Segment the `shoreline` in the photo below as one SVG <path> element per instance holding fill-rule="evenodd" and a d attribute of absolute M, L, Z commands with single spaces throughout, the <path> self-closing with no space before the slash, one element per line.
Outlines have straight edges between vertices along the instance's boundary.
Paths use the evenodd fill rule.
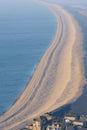
<path fill-rule="evenodd" d="M 63 95 L 64 94 L 65 90 L 69 95 L 67 88 L 67 84 L 71 82 L 70 86 L 74 85 L 72 83 L 71 75 L 72 69 L 71 63 L 73 63 L 72 58 L 73 47 L 75 43 L 76 42 L 77 42 L 75 35 L 77 33 L 75 29 L 76 29 L 74 24 L 75 24 L 71 17 L 70 17 L 68 13 L 59 6 L 58 5 L 52 6 L 54 5 L 49 4 L 50 9 L 54 11 L 57 22 L 57 30 L 56 35 L 51 45 L 50 46 L 47 50 L 36 69 L 34 75 L 32 76 L 33 80 L 31 78 L 31 80 L 27 87 L 24 91 L 23 93 L 16 102 L 4 115 L 0 117 L 0 128 L 3 128 L 2 130 L 5 130 L 4 127 L 4 124 L 6 121 L 7 118 L 8 128 L 9 130 L 15 127 L 15 125 L 18 125 L 24 122 L 25 121 L 29 120 L 42 113 L 50 110 L 56 108 L 60 107 L 68 103 L 75 97 L 76 97 L 77 93 L 70 94 L 71 97 L 67 97 L 67 94 Z M 75 58 L 75 56 L 79 56 L 78 55 L 75 49 L 75 54 L 74 59 L 76 64 L 75 63 L 74 67 L 77 66 L 77 68 L 73 68 L 73 74 L 75 70 L 75 74 L 76 72 L 75 78 L 79 78 L 79 81 L 74 83 L 77 84 L 73 90 L 76 89 L 77 92 L 79 87 L 79 83 L 84 79 L 82 77 L 78 77 L 81 71 L 81 67 L 77 58 Z M 69 38 L 65 39 L 67 35 L 66 33 L 65 35 L 66 29 L 68 32 Z M 61 105 L 61 98 L 62 100 L 63 101 L 65 98 L 65 100 Z M 19 119 L 22 115 L 24 119 Z M 13 126 L 12 124 L 15 120 L 16 122 Z M 50 84 L 46 81 L 50 81 L 51 82 Z M 58 90 L 60 90 L 60 93 L 57 93 Z M 68 74 L 64 73 L 65 70 Z M 53 101 L 52 104 L 49 100 Z M 67 25 L 67 21 L 69 24 L 71 25 Z M 61 90 L 61 86 L 63 86 L 62 88 Z M 50 92 L 48 92 L 49 90 L 50 88 Z M 46 101 L 47 99 L 48 97 L 48 101 Z M 72 34 L 72 35 L 70 34 L 71 32 Z M 55 60 L 59 59 L 58 60 L 58 61 Z M 70 89 L 71 92 L 72 89 Z M 36 96 L 35 97 L 35 98 L 32 97 Z M 63 99 L 63 97 L 64 95 L 64 99 Z M 34 110 L 35 108 L 36 110 L 36 111 Z M 30 111 L 30 112 L 28 111 L 29 109 Z M 69 26 L 72 25 L 71 27 Z M 71 44 L 68 43 L 70 42 Z M 68 58 L 66 57 L 69 56 Z M 63 61 L 66 60 L 65 62 Z M 61 79 L 60 77 L 61 74 Z M 45 91 L 44 89 L 45 86 Z M 48 93 L 45 92 L 47 91 Z M 38 103 L 39 100 L 39 105 Z M 39 107 L 36 106 L 38 105 Z M 24 117 L 26 116 L 27 118 Z M 15 117 L 16 119 L 13 118 Z M 56 10 L 55 8 L 56 6 Z M 74 30 L 73 28 L 74 26 Z M 60 69 L 61 67 L 61 71 Z M 79 67 L 79 71 L 78 69 Z M 66 80 L 65 78 L 66 76 Z M 44 105 L 44 109 L 43 107 Z M 8 118 L 9 116 L 9 120 Z M 18 117 L 18 121 L 17 119 Z"/>

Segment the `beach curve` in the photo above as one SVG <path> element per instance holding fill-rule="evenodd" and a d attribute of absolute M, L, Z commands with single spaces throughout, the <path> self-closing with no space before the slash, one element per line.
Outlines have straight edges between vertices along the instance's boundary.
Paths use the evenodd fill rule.
<path fill-rule="evenodd" d="M 82 47 L 82 41 L 81 34 L 78 34 L 81 32 L 78 26 L 72 17 L 61 7 L 57 4 L 52 4 L 41 1 L 41 3 L 45 5 L 50 8 L 54 15 L 55 15 L 57 24 L 57 29 L 55 37 L 52 43 L 48 49 L 45 53 L 37 67 L 34 74 L 33 75 L 31 80 L 23 93 L 13 106 L 3 115 L 0 118 L 0 129 L 3 130 L 15 130 L 20 128 L 25 125 L 26 125 L 26 122 L 31 122 L 32 119 L 46 112 L 51 111 L 75 100 L 81 95 L 85 81 L 84 71 L 84 67 L 82 58 L 83 58 L 82 50 L 81 45 Z M 80 35 L 80 39 L 78 39 L 78 35 Z"/>

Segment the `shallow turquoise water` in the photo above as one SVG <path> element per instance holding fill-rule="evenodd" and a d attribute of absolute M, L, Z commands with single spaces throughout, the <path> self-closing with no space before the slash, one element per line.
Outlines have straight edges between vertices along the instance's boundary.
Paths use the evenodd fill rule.
<path fill-rule="evenodd" d="M 11 106 L 24 89 L 26 85 L 30 79 L 33 73 L 35 68 L 40 60 L 45 51 L 49 46 L 55 34 L 56 28 L 56 23 L 55 18 L 51 12 L 47 7 L 41 6 L 35 3 L 33 3 L 28 0 L 14 0 L 16 1 L 8 0 L 0 0 L 0 114 L 1 114 L 11 107 Z"/>

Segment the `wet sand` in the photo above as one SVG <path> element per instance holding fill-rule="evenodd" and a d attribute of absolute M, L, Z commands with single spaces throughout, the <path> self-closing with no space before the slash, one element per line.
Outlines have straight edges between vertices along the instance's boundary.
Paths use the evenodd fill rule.
<path fill-rule="evenodd" d="M 56 4 L 52 4 L 43 2 L 40 3 L 48 7 L 49 7 L 55 16 L 57 24 L 57 29 L 56 34 L 50 46 L 45 53 L 37 67 L 30 81 L 22 95 L 20 96 L 16 102 L 5 114 L 0 117 L 0 129 L 3 130 L 17 130 L 28 123 L 34 118 L 46 112 L 48 112 L 60 107 L 64 105 L 75 101 L 82 93 L 85 82 L 84 67 L 83 63 L 82 42 L 82 35 L 79 27 L 75 21 L 70 15 L 70 14 L 63 9 L 63 8 Z"/>

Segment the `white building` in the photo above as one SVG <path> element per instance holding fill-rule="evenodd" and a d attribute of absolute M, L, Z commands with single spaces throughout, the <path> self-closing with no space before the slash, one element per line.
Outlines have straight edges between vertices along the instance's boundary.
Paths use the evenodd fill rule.
<path fill-rule="evenodd" d="M 31 125 L 24 127 L 27 128 L 29 130 L 41 130 L 41 126 L 39 121 L 33 121 L 35 122 Z"/>
<path fill-rule="evenodd" d="M 45 130 L 61 130 L 58 124 L 53 123 L 52 125 L 48 125 L 47 129 Z"/>

